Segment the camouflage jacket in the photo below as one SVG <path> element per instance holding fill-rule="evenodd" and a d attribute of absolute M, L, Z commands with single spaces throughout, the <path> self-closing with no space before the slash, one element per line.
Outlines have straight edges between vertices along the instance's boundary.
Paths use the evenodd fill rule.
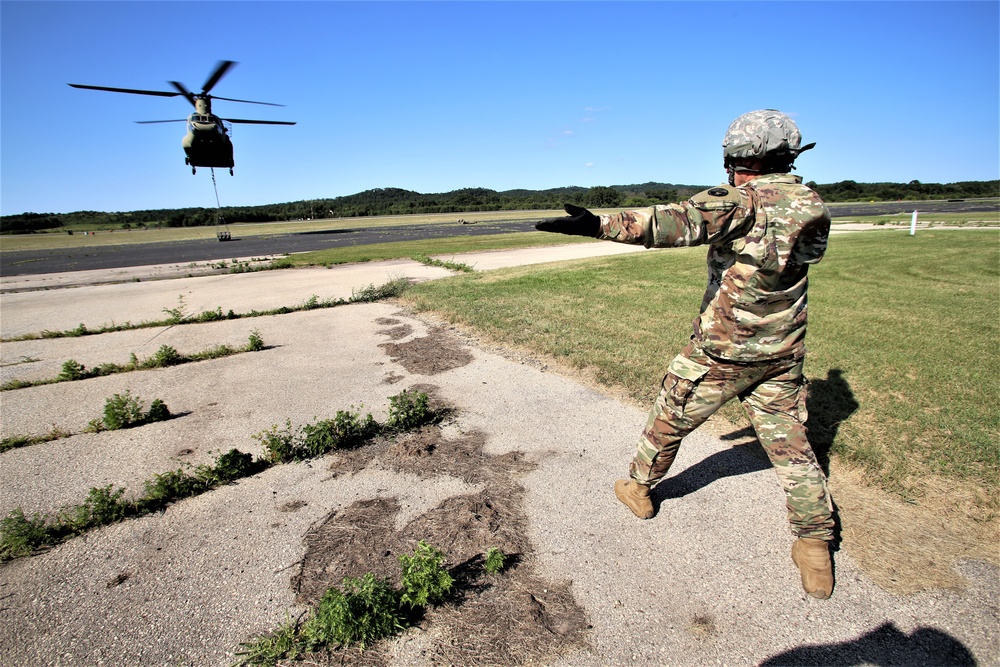
<path fill-rule="evenodd" d="M 708 244 L 708 284 L 699 315 L 694 322 L 694 336 L 708 353 L 716 357 L 743 363 L 780 358 L 800 353 L 804 347 L 807 315 L 807 265 L 819 262 L 825 252 L 830 228 L 830 213 L 818 194 L 802 184 L 801 177 L 785 174 L 766 174 L 738 187 L 723 185 L 699 193 L 683 204 L 660 205 L 638 210 L 601 215 L 601 239 L 653 247 L 675 247 Z"/>

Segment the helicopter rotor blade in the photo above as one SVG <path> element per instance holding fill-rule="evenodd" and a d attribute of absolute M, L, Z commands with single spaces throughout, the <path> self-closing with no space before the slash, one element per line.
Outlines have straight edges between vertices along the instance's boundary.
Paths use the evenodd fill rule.
<path fill-rule="evenodd" d="M 286 105 L 280 104 L 270 103 L 264 102 L 244 100 L 238 99 L 228 98 L 216 96 L 211 96 L 213 99 L 229 101 L 245 103 L 250 103 L 254 104 L 280 107 L 284 107 Z"/>
<path fill-rule="evenodd" d="M 134 121 L 135 123 L 140 124 L 148 124 L 165 123 L 182 122 L 186 122 L 186 119 L 172 119 L 170 120 L 165 120 L 143 121 Z"/>
<path fill-rule="evenodd" d="M 219 62 L 215 70 L 203 86 L 202 94 L 207 94 L 218 82 L 236 62 L 225 60 Z"/>
<path fill-rule="evenodd" d="M 195 98 L 194 94 L 189 91 L 184 85 L 179 82 L 174 81 L 170 81 L 170 82 L 178 92 L 177 94 L 181 95 L 188 99 L 192 106 L 196 106 L 195 103 Z"/>
<path fill-rule="evenodd" d="M 143 90 L 137 89 L 130 89 L 110 87 L 79 84 L 73 84 L 71 83 L 67 85 L 75 88 L 134 94 L 138 94 L 167 97 L 174 97 L 183 94 L 176 92 Z"/>
<path fill-rule="evenodd" d="M 259 120 L 233 119 L 227 118 L 221 119 L 231 123 L 244 124 L 257 124 L 280 125 L 295 125 L 296 122 L 279 121 Z"/>

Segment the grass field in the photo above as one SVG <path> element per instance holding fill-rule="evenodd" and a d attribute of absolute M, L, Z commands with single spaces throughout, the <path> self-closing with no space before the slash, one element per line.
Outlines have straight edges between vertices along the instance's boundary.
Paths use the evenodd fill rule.
<path fill-rule="evenodd" d="M 940 477 L 973 490 L 978 509 L 991 515 L 997 506 L 1000 384 L 1000 319 L 1000 235 L 995 231 L 928 231 L 914 237 L 859 233 L 832 236 L 827 258 L 811 270 L 807 373 L 811 378 L 810 435 L 822 459 L 830 453 L 863 467 L 871 481 L 908 499 L 920 497 L 923 480 Z M 641 405 L 651 402 L 667 363 L 686 341 L 705 286 L 704 248 L 688 248 L 470 274 L 416 285 L 403 297 L 420 310 L 430 310 L 480 331 L 494 341 L 552 357 L 589 374 L 602 384 L 620 388 Z M 722 415 L 738 421 L 741 410 L 732 403 Z"/>
<path fill-rule="evenodd" d="M 551 234 L 536 233 L 516 233 L 476 236 L 462 236 L 416 241 L 395 242 L 338 248 L 292 255 L 278 261 L 283 265 L 299 266 L 318 265 L 328 266 L 337 264 L 376 261 L 434 255 L 439 256 L 469 252 L 533 247 L 565 243 L 595 242 L 592 238 L 564 236 L 554 241 Z"/>

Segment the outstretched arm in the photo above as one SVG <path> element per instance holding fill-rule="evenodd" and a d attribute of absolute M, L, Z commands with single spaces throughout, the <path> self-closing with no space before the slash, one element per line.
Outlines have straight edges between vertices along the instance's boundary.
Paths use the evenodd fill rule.
<path fill-rule="evenodd" d="M 563 207 L 570 216 L 547 220 L 536 224 L 536 229 L 566 234 L 587 236 L 624 243 L 639 244 L 649 247 L 675 247 L 717 242 L 742 232 L 753 217 L 753 206 L 748 191 L 733 187 L 718 187 L 699 193 L 686 202 L 679 204 L 658 205 L 641 209 L 622 211 L 618 213 L 596 215 L 584 208 L 568 204 Z"/>

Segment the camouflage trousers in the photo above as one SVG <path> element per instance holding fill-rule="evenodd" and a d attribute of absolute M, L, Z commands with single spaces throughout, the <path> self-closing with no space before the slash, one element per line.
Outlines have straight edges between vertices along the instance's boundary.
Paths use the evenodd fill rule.
<path fill-rule="evenodd" d="M 793 535 L 830 540 L 833 532 L 832 502 L 824 474 L 809 444 L 806 433 L 806 381 L 803 375 L 803 357 L 752 363 L 731 363 L 707 356 L 693 340 L 670 364 L 658 397 L 651 410 L 629 470 L 631 477 L 641 484 L 654 485 L 666 475 L 674 460 L 682 439 L 704 422 L 731 398 L 739 397 L 753 425 L 760 443 L 767 454 L 784 488 L 789 521 Z"/>

